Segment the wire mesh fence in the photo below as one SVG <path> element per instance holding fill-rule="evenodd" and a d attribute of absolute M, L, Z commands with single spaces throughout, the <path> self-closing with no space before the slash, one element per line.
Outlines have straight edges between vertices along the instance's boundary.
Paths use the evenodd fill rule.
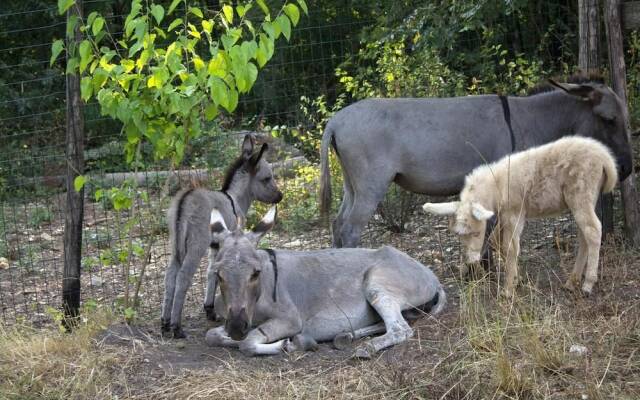
<path fill-rule="evenodd" d="M 196 182 L 211 189 L 219 189 L 224 168 L 238 155 L 244 130 L 277 133 L 260 137 L 272 143 L 271 157 L 280 186 L 285 193 L 297 193 L 289 200 L 285 199 L 277 231 L 267 239 L 269 246 L 297 249 L 325 247 L 330 244 L 328 228 L 319 221 L 315 204 L 317 182 L 305 175 L 305 168 L 317 169 L 316 162 L 291 143 L 296 136 L 315 129 L 317 123 L 302 106 L 323 95 L 331 102 L 337 96 L 338 80 L 335 71 L 347 58 L 361 50 L 360 32 L 375 21 L 355 17 L 347 12 L 312 10 L 310 17 L 295 29 L 290 42 L 280 42 L 270 63 L 263 69 L 251 93 L 241 100 L 236 113 L 222 117 L 222 123 L 194 142 L 179 171 L 170 171 L 166 163 L 150 163 L 132 172 L 123 162 L 119 124 L 101 115 L 97 102 L 85 104 L 85 163 L 91 182 L 86 191 L 83 227 L 82 260 L 82 298 L 85 303 L 123 304 L 136 297 L 139 302 L 138 315 L 154 318 L 159 315 L 165 270 L 170 254 L 165 213 L 172 195 L 180 187 Z M 25 320 L 38 324 L 49 319 L 48 307 L 60 307 L 63 258 L 65 143 L 65 81 L 62 66 L 49 68 L 51 41 L 64 36 L 65 22 L 48 3 L 35 1 L 29 9 L 16 7 L 0 11 L 0 187 L 2 193 L 0 208 L 0 313 L 3 323 Z M 458 241 L 446 231 L 446 222 L 436 218 L 424 218 L 418 206 L 427 198 L 404 192 L 394 187 L 363 236 L 363 245 L 373 247 L 388 244 L 396 245 L 426 263 L 452 269 L 459 261 Z M 567 217 L 552 223 L 531 223 L 524 240 L 531 260 L 545 261 L 560 254 L 558 249 L 571 250 L 575 230 Z M 123 172 L 137 181 L 131 187 L 136 203 L 132 210 L 115 210 L 105 196 L 96 200 L 96 192 L 122 182 Z M 205 258 L 187 298 L 187 310 L 200 311 L 204 290 Z M 86 12 L 94 7 L 106 7 L 108 21 L 121 21 L 125 16 L 120 2 L 84 0 Z M 467 45 L 479 44 L 482 37 L 469 37 Z M 258 207 L 250 216 L 250 222 L 266 208 Z M 562 23 L 575 26 L 576 20 L 571 19 Z M 555 8 L 568 6 L 560 1 Z M 572 52 L 569 46 L 559 52 Z"/>

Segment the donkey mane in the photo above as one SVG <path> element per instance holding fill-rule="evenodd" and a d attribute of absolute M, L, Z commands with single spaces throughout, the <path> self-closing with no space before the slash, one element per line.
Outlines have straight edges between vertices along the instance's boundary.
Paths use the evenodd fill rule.
<path fill-rule="evenodd" d="M 237 171 L 241 169 L 246 161 L 244 157 L 240 156 L 229 166 L 225 172 L 225 174 L 221 191 L 226 192 L 230 187 L 232 181 Z"/>
<path fill-rule="evenodd" d="M 605 82 L 604 77 L 599 73 L 591 73 L 587 74 L 583 73 L 576 73 L 565 78 L 563 77 L 556 77 L 553 79 L 559 82 L 563 82 L 575 84 L 593 83 L 604 84 Z M 527 96 L 533 96 L 538 94 L 551 92 L 558 89 L 547 81 L 543 81 L 537 85 L 527 91 Z"/>

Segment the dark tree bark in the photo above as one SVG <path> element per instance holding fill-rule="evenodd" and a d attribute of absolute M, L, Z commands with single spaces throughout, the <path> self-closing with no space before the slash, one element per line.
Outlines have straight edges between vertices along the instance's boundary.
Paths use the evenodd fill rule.
<path fill-rule="evenodd" d="M 621 9 L 621 4 L 620 0 L 605 0 L 605 23 L 607 34 L 609 61 L 611 76 L 612 88 L 621 99 L 625 105 L 627 105 L 626 78 L 626 67 L 624 59 L 624 53 L 620 11 Z M 622 199 L 624 208 L 625 225 L 624 223 L 625 236 L 636 246 L 640 244 L 640 213 L 638 207 L 638 195 L 635 183 L 635 174 L 632 169 L 631 175 L 621 184 Z M 629 123 L 627 114 L 625 124 L 629 133 Z M 632 137 L 629 134 L 628 139 L 631 144 Z"/>
<path fill-rule="evenodd" d="M 586 74 L 598 73 L 600 69 L 599 44 L 599 27 L 598 0 L 579 0 L 579 68 Z M 596 211 L 602 223 L 602 232 L 603 238 L 608 235 L 613 233 L 613 196 L 610 194 L 605 194 L 600 196 L 596 207 Z"/>
<path fill-rule="evenodd" d="M 84 165 L 83 147 L 84 133 L 83 105 L 80 94 L 80 75 L 76 74 L 66 74 L 66 100 L 67 112 L 66 147 L 66 161 L 67 165 L 65 225 L 64 238 L 64 266 L 62 287 L 63 309 L 65 317 L 65 324 L 67 328 L 73 327 L 79 313 L 81 288 L 80 281 L 84 190 L 76 192 L 74 186 L 74 179 L 83 173 Z M 67 11 L 67 21 L 73 15 L 82 16 L 82 0 L 76 0 L 76 4 Z M 82 35 L 77 25 L 73 37 L 67 37 L 67 46 L 74 46 L 81 41 Z M 69 58 L 69 52 L 67 52 L 67 61 Z"/>

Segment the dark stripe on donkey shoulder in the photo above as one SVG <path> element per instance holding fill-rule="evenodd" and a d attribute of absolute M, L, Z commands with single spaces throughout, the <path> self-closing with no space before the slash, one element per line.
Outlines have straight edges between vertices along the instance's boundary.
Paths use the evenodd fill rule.
<path fill-rule="evenodd" d="M 175 245 L 176 247 L 176 255 L 177 259 L 181 262 L 183 257 L 180 254 L 180 248 L 177 243 L 180 231 L 180 224 L 183 212 L 183 208 L 186 197 L 190 195 L 196 188 L 190 188 L 182 193 L 181 197 L 178 202 L 176 213 L 175 233 L 176 235 L 175 239 L 176 241 Z"/>

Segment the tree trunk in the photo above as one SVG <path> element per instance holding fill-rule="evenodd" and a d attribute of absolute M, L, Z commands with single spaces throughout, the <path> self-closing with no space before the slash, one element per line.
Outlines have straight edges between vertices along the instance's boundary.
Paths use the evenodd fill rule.
<path fill-rule="evenodd" d="M 620 0 L 605 0 L 605 23 L 607 34 L 609 60 L 611 75 L 612 88 L 621 99 L 626 108 L 627 105 L 626 78 L 626 68 L 624 58 L 624 54 L 620 12 L 621 8 L 621 4 Z M 638 196 L 635 181 L 635 174 L 632 167 L 631 175 L 622 183 L 621 189 L 625 220 L 624 227 L 626 237 L 636 246 L 640 244 L 640 213 L 638 207 Z M 626 113 L 625 120 L 629 142 L 630 144 L 632 139 L 630 135 L 628 115 Z"/>
<path fill-rule="evenodd" d="M 65 318 L 65 326 L 69 328 L 73 327 L 79 313 L 81 288 L 80 279 L 84 189 L 77 193 L 74 188 L 74 179 L 83 173 L 84 163 L 83 147 L 84 131 L 83 106 L 80 94 L 80 75 L 76 74 L 66 74 L 66 104 L 67 108 L 66 151 L 65 157 L 67 165 L 66 184 L 66 199 L 64 245 L 64 266 L 62 288 L 63 307 Z M 77 25 L 72 36 L 67 38 L 67 47 L 76 46 L 83 38 Z M 73 14 L 81 18 L 82 12 L 82 0 L 76 0 L 76 4 L 67 11 L 67 22 Z M 67 52 L 67 63 L 69 60 L 69 52 Z"/>
<path fill-rule="evenodd" d="M 579 0 L 579 68 L 586 74 L 593 74 L 598 73 L 600 69 L 599 44 L 599 29 L 598 6 L 598 0 Z M 600 196 L 596 207 L 596 211 L 602 223 L 602 232 L 603 238 L 608 235 L 613 233 L 613 196 L 610 194 L 605 194 Z"/>

